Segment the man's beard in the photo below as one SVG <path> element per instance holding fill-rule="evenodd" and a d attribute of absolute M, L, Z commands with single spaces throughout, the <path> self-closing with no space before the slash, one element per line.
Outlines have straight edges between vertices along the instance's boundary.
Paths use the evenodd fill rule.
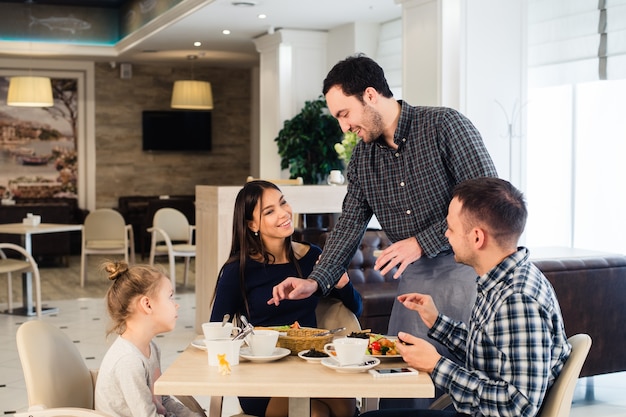
<path fill-rule="evenodd" d="M 364 142 L 369 143 L 376 141 L 384 132 L 384 126 L 381 114 L 370 106 L 369 105 L 365 105 L 363 120 L 366 121 L 367 133 L 366 131 L 367 136 L 362 138 Z"/>

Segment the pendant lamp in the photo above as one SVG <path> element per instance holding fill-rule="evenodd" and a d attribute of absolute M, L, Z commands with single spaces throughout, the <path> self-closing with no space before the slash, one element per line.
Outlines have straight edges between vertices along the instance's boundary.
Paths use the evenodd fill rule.
<path fill-rule="evenodd" d="M 193 80 L 193 62 L 198 58 L 197 55 L 190 55 L 186 58 L 191 61 L 191 80 L 183 80 L 175 81 L 173 88 L 171 103 L 171 107 L 177 109 L 202 110 L 213 110 L 213 101 L 211 84 L 209 82 Z"/>
<path fill-rule="evenodd" d="M 211 85 L 210 82 L 190 80 L 178 80 L 180 81 L 175 81 L 172 94 L 171 107 L 178 109 L 207 110 L 213 110 L 213 101 Z"/>
<path fill-rule="evenodd" d="M 26 76 L 15 76 L 10 78 L 7 99 L 7 105 L 21 107 L 50 107 L 54 105 L 50 78 L 46 77 Z"/>

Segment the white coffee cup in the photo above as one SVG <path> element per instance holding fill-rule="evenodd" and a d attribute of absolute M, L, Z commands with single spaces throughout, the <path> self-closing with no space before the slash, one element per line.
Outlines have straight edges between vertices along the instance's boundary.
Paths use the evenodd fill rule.
<path fill-rule="evenodd" d="M 339 185 L 344 183 L 345 179 L 341 171 L 339 170 L 331 170 L 329 174 L 327 182 L 331 185 Z"/>
<path fill-rule="evenodd" d="M 366 353 L 369 340 L 360 338 L 351 338 L 345 337 L 336 339 L 331 343 L 327 343 L 324 347 L 324 351 L 331 357 L 335 359 L 339 362 L 340 366 L 357 365 L 363 362 L 364 357 Z"/>
<path fill-rule="evenodd" d="M 205 345 L 207 350 L 209 366 L 219 366 L 219 359 L 218 355 L 224 354 L 226 360 L 231 366 L 239 364 L 239 360 L 240 348 L 243 341 L 241 340 L 233 340 L 229 338 L 227 339 L 205 340 Z"/>
<path fill-rule="evenodd" d="M 261 329 L 259 330 L 254 330 L 254 334 L 249 334 L 246 338 L 246 342 L 251 350 L 253 356 L 271 356 L 275 350 L 279 335 L 279 332 L 274 330 L 267 330 Z"/>
<path fill-rule="evenodd" d="M 226 339 L 232 337 L 234 333 L 238 333 L 241 329 L 238 327 L 234 327 L 232 323 L 228 322 L 222 326 L 222 322 L 208 322 L 202 324 L 202 328 L 205 339 L 211 340 L 220 339 Z"/>

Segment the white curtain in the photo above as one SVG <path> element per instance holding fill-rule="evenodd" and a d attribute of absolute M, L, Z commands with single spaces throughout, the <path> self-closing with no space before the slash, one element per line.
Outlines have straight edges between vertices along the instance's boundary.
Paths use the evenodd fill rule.
<path fill-rule="evenodd" d="M 558 85 L 599 80 L 599 60 L 598 53 L 602 35 L 598 32 L 601 12 L 598 8 L 598 0 L 530 0 L 528 9 L 529 17 L 528 46 L 528 78 L 530 87 L 537 87 Z"/>

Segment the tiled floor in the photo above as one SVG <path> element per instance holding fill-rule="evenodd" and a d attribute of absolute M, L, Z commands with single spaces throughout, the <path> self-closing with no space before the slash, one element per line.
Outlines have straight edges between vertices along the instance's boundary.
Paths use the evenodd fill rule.
<path fill-rule="evenodd" d="M 85 360 L 89 368 L 98 368 L 109 342 L 105 338 L 105 330 L 108 320 L 101 294 L 103 289 L 93 282 L 91 287 L 97 295 L 91 298 L 59 299 L 44 303 L 58 308 L 58 313 L 45 315 L 43 319 L 62 328 L 75 343 Z M 0 314 L 0 413 L 11 414 L 16 411 L 23 411 L 28 407 L 28 402 L 21 367 L 16 349 L 15 336 L 17 329 L 21 323 L 32 318 Z M 576 389 L 571 417 L 626 417 L 626 372 L 593 377 L 594 399 L 585 399 L 586 387 L 589 378 L 580 379 Z M 175 330 L 157 338 L 162 351 L 162 363 L 164 370 L 176 357 L 197 336 L 194 329 L 195 317 L 195 294 L 189 290 L 178 290 L 177 298 L 180 305 L 178 322 Z M 66 290 L 60 290 L 58 294 L 73 294 L 78 281 L 73 278 L 68 280 L 68 275 L 74 275 L 78 263 L 76 259 L 71 259 L 71 269 L 59 268 L 42 268 L 42 280 L 65 282 Z M 226 417 L 239 412 L 235 398 L 225 398 L 223 412 Z M 208 398 L 198 397 L 199 402 L 204 406 L 208 406 Z M 4 292 L 4 281 L 4 277 L 0 282 L 0 291 Z M 44 285 L 43 299 L 48 300 L 55 297 L 47 297 Z M 0 303 L 0 310 L 6 309 L 6 303 Z M 4 293 L 0 300 L 5 300 Z"/>

